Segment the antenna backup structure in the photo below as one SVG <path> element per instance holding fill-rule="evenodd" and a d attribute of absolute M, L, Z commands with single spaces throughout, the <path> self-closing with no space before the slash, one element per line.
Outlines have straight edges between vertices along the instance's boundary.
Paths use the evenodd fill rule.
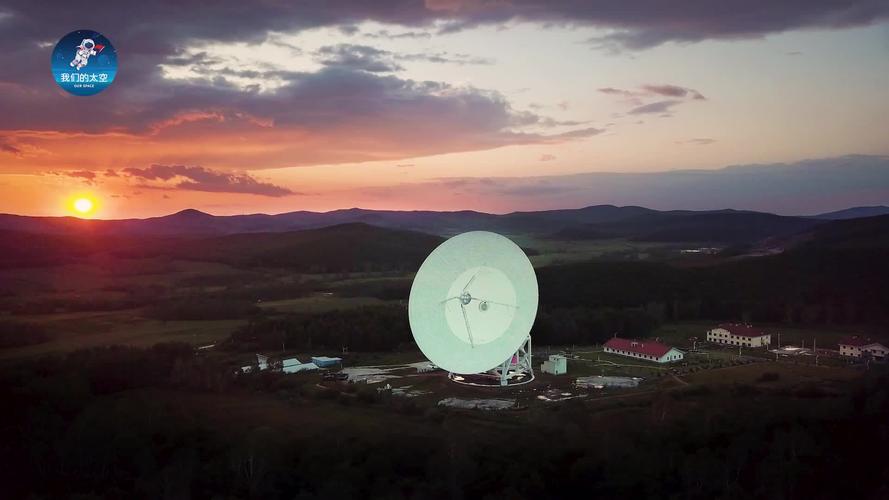
<path fill-rule="evenodd" d="M 493 385 L 508 386 L 528 383 L 534 379 L 530 333 L 538 308 L 538 287 L 533 267 L 524 252 L 508 238 L 491 232 L 473 231 L 450 238 L 435 249 L 422 264 L 412 284 L 408 307 L 410 326 L 417 345 L 431 362 L 450 372 L 450 380 L 467 384 L 487 386 Z"/>

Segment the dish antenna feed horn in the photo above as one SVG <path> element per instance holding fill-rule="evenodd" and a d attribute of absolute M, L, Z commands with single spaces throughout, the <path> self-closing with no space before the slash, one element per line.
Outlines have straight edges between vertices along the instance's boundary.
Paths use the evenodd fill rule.
<path fill-rule="evenodd" d="M 536 316 L 538 304 L 538 286 L 533 267 L 524 252 L 510 239 L 492 232 L 474 231 L 452 237 L 433 250 L 420 267 L 411 287 L 408 310 L 412 334 L 421 351 L 432 363 L 450 372 L 449 379 L 464 384 L 482 386 L 510 386 L 528 383 L 534 379 L 530 332 Z"/>

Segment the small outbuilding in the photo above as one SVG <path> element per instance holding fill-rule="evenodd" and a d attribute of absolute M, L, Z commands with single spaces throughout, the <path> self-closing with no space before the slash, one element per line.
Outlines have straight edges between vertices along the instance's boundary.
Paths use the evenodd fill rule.
<path fill-rule="evenodd" d="M 315 364 L 320 368 L 327 368 L 334 367 L 338 365 L 342 362 L 342 359 L 338 357 L 316 356 L 311 357 L 311 362 Z"/>
<path fill-rule="evenodd" d="M 306 371 L 314 371 L 320 369 L 315 363 L 295 363 L 291 364 L 282 365 L 282 373 L 296 373 Z"/>
<path fill-rule="evenodd" d="M 567 358 L 562 355 L 550 355 L 548 360 L 541 364 L 541 372 L 554 375 L 561 375 L 567 373 Z"/>

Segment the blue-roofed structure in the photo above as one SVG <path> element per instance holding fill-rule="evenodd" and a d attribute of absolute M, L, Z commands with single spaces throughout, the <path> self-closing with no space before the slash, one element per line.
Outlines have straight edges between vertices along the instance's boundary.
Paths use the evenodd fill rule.
<path fill-rule="evenodd" d="M 311 357 L 311 361 L 320 368 L 325 368 L 334 367 L 338 365 L 342 362 L 342 359 L 338 357 L 316 356 Z"/>

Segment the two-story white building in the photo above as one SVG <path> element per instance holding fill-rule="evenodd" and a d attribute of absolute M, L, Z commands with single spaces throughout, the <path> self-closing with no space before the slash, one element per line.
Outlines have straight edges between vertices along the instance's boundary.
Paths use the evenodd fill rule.
<path fill-rule="evenodd" d="M 750 347 L 768 347 L 771 343 L 771 335 L 750 325 L 735 323 L 732 324 L 727 323 L 718 325 L 718 326 L 708 331 L 706 337 L 707 341 L 726 345 Z"/>
<path fill-rule="evenodd" d="M 838 343 L 840 355 L 854 358 L 869 357 L 876 359 L 885 359 L 889 353 L 889 348 L 882 344 L 867 338 L 856 336 L 852 336 L 843 339 Z"/>

